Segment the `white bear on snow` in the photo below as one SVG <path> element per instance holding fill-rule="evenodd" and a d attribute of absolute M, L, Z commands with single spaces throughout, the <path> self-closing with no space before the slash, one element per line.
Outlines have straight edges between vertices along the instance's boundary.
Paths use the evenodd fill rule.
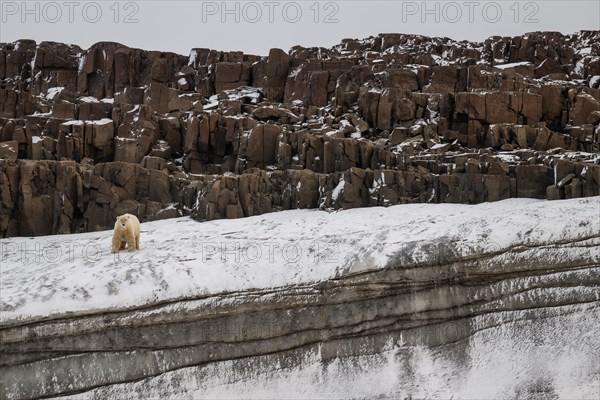
<path fill-rule="evenodd" d="M 112 241 L 112 252 L 117 253 L 124 248 L 127 243 L 128 251 L 131 252 L 139 250 L 140 228 L 140 223 L 137 217 L 131 214 L 125 214 L 118 217 L 115 224 Z"/>

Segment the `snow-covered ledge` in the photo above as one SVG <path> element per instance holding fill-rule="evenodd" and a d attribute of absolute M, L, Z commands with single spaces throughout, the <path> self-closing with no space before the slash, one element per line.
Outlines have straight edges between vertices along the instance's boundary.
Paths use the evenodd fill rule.
<path fill-rule="evenodd" d="M 335 212 L 290 211 L 243 219 L 200 223 L 187 218 L 142 223 L 141 252 L 110 254 L 111 232 L 1 240 L 0 311 L 0 398 L 36 398 L 72 394 L 77 398 L 147 398 L 252 397 L 293 398 L 383 396 L 498 398 L 533 393 L 593 399 L 600 379 L 598 340 L 600 315 L 600 197 L 551 202 L 520 198 L 482 205 L 406 205 Z"/>

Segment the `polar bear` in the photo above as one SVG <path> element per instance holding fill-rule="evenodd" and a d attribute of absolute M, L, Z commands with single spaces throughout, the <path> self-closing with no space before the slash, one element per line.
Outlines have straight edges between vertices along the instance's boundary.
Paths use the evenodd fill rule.
<path fill-rule="evenodd" d="M 112 252 L 117 253 L 124 248 L 127 243 L 128 251 L 131 252 L 139 250 L 140 228 L 140 223 L 137 217 L 131 214 L 125 214 L 118 217 L 115 224 L 112 241 Z"/>

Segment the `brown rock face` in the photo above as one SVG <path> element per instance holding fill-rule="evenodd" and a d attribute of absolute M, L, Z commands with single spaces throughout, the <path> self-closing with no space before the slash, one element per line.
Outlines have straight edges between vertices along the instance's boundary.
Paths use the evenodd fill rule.
<path fill-rule="evenodd" d="M 170 204 L 173 198 L 171 192 L 171 180 L 166 172 L 146 169 L 131 163 L 117 163 L 99 164 L 95 167 L 70 161 L 43 161 L 21 160 L 16 161 L 0 160 L 3 173 L 0 177 L 2 188 L 2 212 L 0 219 L 3 223 L 1 232 L 3 236 L 13 236 L 17 234 L 27 236 L 45 235 L 110 229 L 114 224 L 115 217 L 125 212 L 131 212 L 141 218 L 152 217 L 154 213 L 146 212 L 146 206 L 150 201 L 160 204 Z M 10 218 L 15 212 L 20 217 L 14 221 Z"/>
<path fill-rule="evenodd" d="M 277 102 L 283 102 L 286 81 L 290 66 L 290 58 L 282 49 L 271 49 L 268 58 L 260 61 L 252 66 L 252 74 L 254 78 L 253 85 L 257 87 L 262 88 L 267 99 Z"/>
<path fill-rule="evenodd" d="M 221 62 L 216 64 L 215 71 L 215 90 L 218 92 L 229 89 L 234 89 L 241 86 L 245 86 L 249 84 L 251 68 L 248 63 Z"/>
<path fill-rule="evenodd" d="M 281 128 L 279 126 L 267 124 L 259 124 L 251 132 L 248 141 L 247 155 L 249 163 L 252 166 L 263 167 L 274 164 L 276 160 L 278 142 L 279 144 L 278 137 L 281 132 Z"/>
<path fill-rule="evenodd" d="M 600 93 L 595 78 L 600 72 L 598 48 L 587 44 L 600 41 L 597 30 L 568 35 L 542 31 L 512 38 L 494 36 L 481 43 L 456 42 L 449 39 L 387 33 L 363 40 L 347 39 L 330 49 L 294 47 L 287 52 L 273 48 L 266 57 L 206 49 L 192 49 L 190 56 L 128 48 L 118 43 L 99 42 L 88 49 L 58 43 L 25 41 L 0 44 L 0 229 L 2 236 L 54 234 L 112 228 L 115 215 L 130 211 L 144 221 L 190 214 L 199 219 L 236 218 L 295 208 L 346 208 L 421 202 L 476 203 L 518 197 L 561 199 L 600 194 Z"/>
<path fill-rule="evenodd" d="M 585 94 L 580 94 L 575 97 L 573 105 L 569 111 L 570 115 L 570 120 L 571 124 L 575 126 L 580 125 L 586 124 L 591 117 L 592 113 L 600 111 L 600 101 L 596 98 L 590 94 L 584 93 Z"/>

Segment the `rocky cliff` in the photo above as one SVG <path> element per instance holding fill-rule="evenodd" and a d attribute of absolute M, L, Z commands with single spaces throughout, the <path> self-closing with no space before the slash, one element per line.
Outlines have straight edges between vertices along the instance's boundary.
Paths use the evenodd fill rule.
<path fill-rule="evenodd" d="M 191 399 L 196 398 L 496 398 L 517 399 L 596 398 L 600 378 L 599 359 L 600 275 L 600 218 L 600 197 L 553 202 L 517 198 L 484 205 L 410 205 L 367 208 L 327 213 L 302 209 L 237 220 L 200 223 L 187 218 L 142 223 L 141 253 L 113 257 L 110 253 L 110 232 L 0 240 L 3 262 L 0 332 L 0 399 L 33 399 L 69 395 L 76 399 L 135 398 Z"/>
<path fill-rule="evenodd" d="M 541 31 L 514 37 L 492 37 L 481 43 L 399 34 L 382 34 L 362 40 L 346 39 L 332 48 L 272 49 L 267 57 L 196 48 L 188 56 L 129 48 L 117 43 L 99 43 L 88 49 L 52 42 L 19 41 L 0 45 L 0 233 L 4 237 L 110 230 L 116 215 L 130 211 L 145 221 L 187 215 L 203 220 L 245 217 L 281 210 L 304 208 L 338 209 L 407 203 L 477 203 L 517 197 L 560 199 L 600 194 L 600 32 L 584 31 L 570 35 Z"/>

